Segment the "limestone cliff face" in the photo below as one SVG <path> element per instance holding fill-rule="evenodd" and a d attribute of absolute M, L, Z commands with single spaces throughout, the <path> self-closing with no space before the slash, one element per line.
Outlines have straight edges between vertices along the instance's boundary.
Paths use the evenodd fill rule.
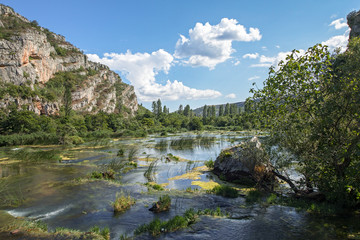
<path fill-rule="evenodd" d="M 19 108 L 25 108 L 40 114 L 58 114 L 60 108 L 63 104 L 63 99 L 59 96 L 55 99 L 45 97 L 39 93 L 45 91 L 47 84 L 56 74 L 63 72 L 73 72 L 76 76 L 80 76 L 82 81 L 72 89 L 72 109 L 78 111 L 94 113 L 101 111 L 109 113 L 118 112 L 125 109 L 124 114 L 133 116 L 138 108 L 137 99 L 133 87 L 122 82 L 119 76 L 104 65 L 88 61 L 86 56 L 77 48 L 66 41 L 64 37 L 53 33 L 48 30 L 38 26 L 36 22 L 31 22 L 17 13 L 11 8 L 0 4 L 0 84 L 3 92 L 0 96 L 0 108 L 6 108 L 11 104 L 15 103 Z M 14 91 L 21 89 L 27 89 L 26 94 L 14 93 Z"/>
<path fill-rule="evenodd" d="M 351 38 L 356 37 L 360 37 L 360 11 L 354 11 L 350 13 L 349 13 L 347 17 L 347 22 L 349 26 L 351 29 L 349 37 Z"/>

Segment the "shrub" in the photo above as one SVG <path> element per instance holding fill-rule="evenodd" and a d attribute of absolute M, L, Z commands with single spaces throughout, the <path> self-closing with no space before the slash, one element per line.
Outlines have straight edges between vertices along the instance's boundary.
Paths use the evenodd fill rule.
<path fill-rule="evenodd" d="M 205 166 L 209 168 L 209 169 L 213 169 L 214 167 L 214 161 L 213 160 L 209 160 L 204 162 Z"/>

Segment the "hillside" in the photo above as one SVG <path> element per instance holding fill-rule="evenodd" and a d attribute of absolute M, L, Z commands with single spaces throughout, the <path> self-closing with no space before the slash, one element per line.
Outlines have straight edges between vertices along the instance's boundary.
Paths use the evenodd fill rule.
<path fill-rule="evenodd" d="M 7 109 L 14 103 L 18 109 L 27 109 L 38 114 L 57 115 L 64 104 L 64 96 L 67 87 L 71 91 L 71 105 L 72 109 L 79 112 L 94 113 L 101 111 L 112 113 L 122 112 L 126 116 L 134 116 L 138 108 L 137 98 L 135 94 L 133 86 L 123 83 L 119 75 L 112 71 L 105 65 L 88 61 L 87 56 L 74 46 L 66 41 L 64 37 L 39 26 L 36 21 L 30 21 L 17 13 L 10 7 L 0 4 L 0 109 Z"/>

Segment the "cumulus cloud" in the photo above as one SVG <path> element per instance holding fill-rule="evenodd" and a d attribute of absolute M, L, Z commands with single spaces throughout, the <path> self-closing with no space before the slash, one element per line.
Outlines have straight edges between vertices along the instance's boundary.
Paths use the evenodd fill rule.
<path fill-rule="evenodd" d="M 336 30 L 337 30 L 348 27 L 347 23 L 345 22 L 344 18 L 339 18 L 341 19 L 337 19 L 333 21 L 328 25 L 330 26 L 334 26 Z"/>
<path fill-rule="evenodd" d="M 255 75 L 255 76 L 248 78 L 249 81 L 252 81 L 260 78 L 260 77 Z"/>
<path fill-rule="evenodd" d="M 244 60 L 246 58 L 252 59 L 256 59 L 260 56 L 259 55 L 258 53 L 250 53 L 243 55 Z"/>
<path fill-rule="evenodd" d="M 321 43 L 324 45 L 326 45 L 328 46 L 330 51 L 332 51 L 338 48 L 340 48 L 340 52 L 344 52 L 346 50 L 349 37 L 348 36 L 348 31 L 343 35 L 339 35 L 332 37 L 329 39 Z"/>
<path fill-rule="evenodd" d="M 236 98 L 236 94 L 232 93 L 227 95 L 226 94 L 225 98 L 234 99 Z"/>
<path fill-rule="evenodd" d="M 278 64 L 282 61 L 286 61 L 286 57 L 292 52 L 279 52 L 276 56 L 268 57 L 270 56 L 261 55 L 259 58 L 259 63 L 251 65 L 251 67 L 264 67 L 268 68 L 271 66 L 275 66 L 275 69 L 278 69 Z M 340 35 L 334 36 L 327 40 L 323 42 L 322 41 L 322 45 L 326 45 L 328 46 L 330 51 L 332 51 L 338 48 L 340 48 L 340 52 L 342 52 L 346 50 L 347 45 L 348 41 L 348 37 L 349 31 L 347 30 L 344 35 Z M 299 56 L 303 55 L 306 51 L 302 49 L 300 49 L 298 55 Z"/>
<path fill-rule="evenodd" d="M 194 67 L 199 66 L 203 66 L 212 69 L 218 64 L 227 61 L 235 51 L 232 47 L 232 41 L 242 41 L 247 42 L 260 40 L 262 37 L 258 28 L 250 28 L 248 32 L 243 25 L 238 24 L 237 20 L 233 19 L 223 18 L 219 24 L 215 25 L 197 23 L 194 28 L 189 30 L 189 36 L 188 38 L 180 34 L 180 38 L 177 42 L 174 56 L 179 59 L 182 59 L 183 63 L 190 65 Z"/>
<path fill-rule="evenodd" d="M 200 90 L 191 88 L 176 80 L 172 82 L 168 80 L 165 85 L 160 84 L 156 82 L 156 75 L 161 71 L 167 74 L 171 67 L 174 61 L 173 55 L 161 49 L 151 53 L 136 53 L 134 54 L 128 51 L 124 54 L 112 53 L 105 53 L 102 58 L 95 54 L 87 54 L 89 60 L 102 63 L 108 66 L 113 70 L 121 71 L 134 87 L 139 99 L 143 101 L 152 101 L 160 98 L 164 100 L 191 99 L 204 99 L 215 98 L 221 96 L 221 93 L 217 91 L 208 89 L 206 90 Z"/>
<path fill-rule="evenodd" d="M 261 55 L 259 59 L 259 63 L 251 65 L 251 67 L 264 67 L 268 68 L 274 65 L 277 70 L 278 65 L 281 61 L 285 61 L 287 56 L 292 53 L 290 52 L 279 52 L 276 56 L 270 57 L 262 55 Z M 298 55 L 300 56 L 304 54 L 305 52 L 304 50 L 300 49 Z"/>

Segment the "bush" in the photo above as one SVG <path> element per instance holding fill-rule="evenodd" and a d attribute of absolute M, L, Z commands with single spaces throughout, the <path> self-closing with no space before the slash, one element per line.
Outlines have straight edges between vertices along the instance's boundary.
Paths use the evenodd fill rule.
<path fill-rule="evenodd" d="M 209 169 L 213 169 L 214 167 L 214 161 L 213 160 L 209 160 L 204 162 L 205 166 L 209 168 Z"/>

